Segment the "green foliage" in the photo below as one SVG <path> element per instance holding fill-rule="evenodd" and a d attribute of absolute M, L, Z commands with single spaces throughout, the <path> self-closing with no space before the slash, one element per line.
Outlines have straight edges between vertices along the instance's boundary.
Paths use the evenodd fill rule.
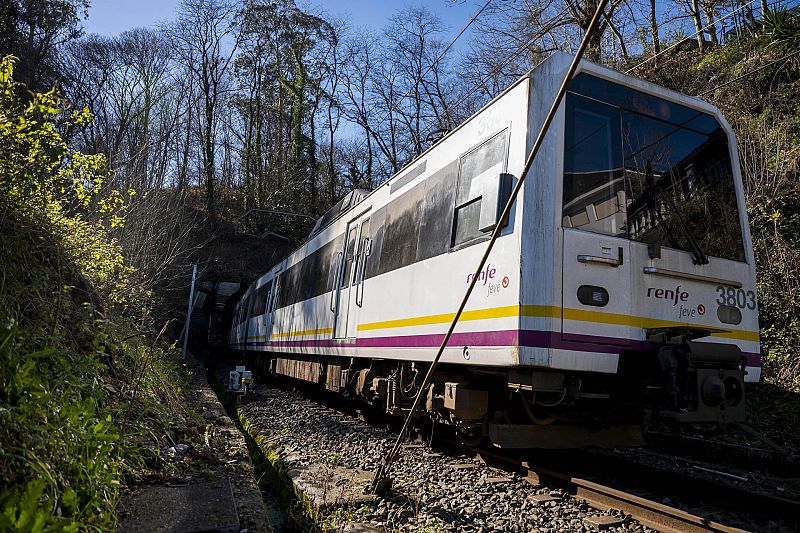
<path fill-rule="evenodd" d="M 776 62 L 788 53 L 800 49 L 797 31 L 798 18 L 790 12 L 769 12 L 765 18 L 763 31 L 726 44 L 701 55 L 698 51 L 676 52 L 674 57 L 647 74 L 651 81 L 690 94 L 702 94 L 720 109 L 735 131 L 738 143 L 757 270 L 757 274 L 763 375 L 766 381 L 788 389 L 800 390 L 800 253 L 800 118 L 800 62 L 795 58 Z M 715 87 L 721 88 L 713 93 L 705 93 Z"/>
<path fill-rule="evenodd" d="M 755 99 L 752 95 L 765 93 L 759 87 L 763 80 L 755 78 L 727 94 L 723 110 L 737 132 L 758 276 L 759 316 L 761 328 L 761 341 L 765 356 L 762 362 L 765 379 L 787 388 L 800 390 L 800 271 L 800 182 L 797 178 L 800 165 L 800 122 L 797 115 L 798 84 L 789 82 L 793 76 L 787 76 L 787 82 L 774 84 L 771 96 L 764 97 L 755 109 L 749 110 L 747 104 Z"/>
<path fill-rule="evenodd" d="M 729 70 L 739 63 L 746 51 L 746 43 L 735 41 L 723 47 L 715 48 L 704 55 L 696 64 L 692 66 L 692 71 L 700 71 L 704 69 L 711 69 L 716 70 L 725 69 Z"/>
<path fill-rule="evenodd" d="M 115 501 L 120 486 L 121 456 L 118 452 L 120 432 L 113 424 L 111 411 L 98 405 L 105 397 L 97 380 L 52 379 L 42 380 L 43 376 L 94 376 L 102 370 L 96 357 L 51 348 L 29 353 L 23 348 L 31 342 L 20 327 L 6 323 L 10 326 L 0 334 L 1 355 L 3 364 L 0 380 L 0 403 L 3 407 L 0 424 L 0 440 L 3 444 L 2 471 L 3 486 L 8 487 L 0 497 L 0 526 L 34 530 L 45 525 L 70 528 L 79 524 L 104 528 L 113 523 L 109 503 Z"/>
<path fill-rule="evenodd" d="M 800 18 L 795 12 L 787 10 L 782 10 L 772 11 L 768 10 L 763 16 L 764 34 L 765 38 L 769 40 L 769 45 L 785 53 L 796 51 L 800 48 Z"/>
<path fill-rule="evenodd" d="M 140 445 L 155 425 L 161 435 L 170 431 L 171 412 L 178 409 L 176 367 L 168 363 L 165 352 L 142 340 L 143 330 L 127 317 L 139 302 L 131 284 L 132 269 L 126 264 L 118 243 L 108 235 L 109 229 L 124 223 L 125 208 L 122 194 L 103 188 L 107 177 L 103 155 L 87 155 L 71 150 L 58 132 L 62 126 L 84 127 L 92 118 L 88 110 L 68 113 L 56 92 L 31 93 L 26 103 L 19 98 L 25 88 L 13 81 L 14 59 L 7 57 L 0 61 L 0 192 L 0 530 L 35 531 L 108 530 L 114 528 L 116 504 L 123 481 L 143 465 Z"/>

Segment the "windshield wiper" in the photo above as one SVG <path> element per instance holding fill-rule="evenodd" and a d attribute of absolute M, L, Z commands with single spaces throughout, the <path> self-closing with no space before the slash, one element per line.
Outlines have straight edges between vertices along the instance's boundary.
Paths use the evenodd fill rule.
<path fill-rule="evenodd" d="M 667 204 L 679 221 L 679 227 L 686 238 L 688 242 L 690 251 L 693 255 L 695 264 L 704 265 L 709 263 L 708 259 L 704 251 L 693 235 L 689 230 L 686 222 L 668 191 L 664 191 L 660 186 L 657 190 L 667 199 Z M 648 206 L 651 210 L 651 213 L 656 217 L 670 242 L 676 248 L 680 248 L 656 204 L 656 188 L 650 159 L 646 164 L 645 176 L 646 186 L 648 190 Z"/>

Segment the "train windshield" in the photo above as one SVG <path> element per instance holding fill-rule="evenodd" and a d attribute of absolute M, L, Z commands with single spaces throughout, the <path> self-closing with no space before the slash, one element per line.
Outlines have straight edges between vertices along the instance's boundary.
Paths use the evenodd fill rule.
<path fill-rule="evenodd" d="M 574 78 L 567 93 L 564 164 L 563 226 L 576 228 L 692 252 L 697 263 L 705 263 L 705 255 L 743 261 L 745 257 L 727 135 L 713 116 L 648 94 L 582 73 Z"/>

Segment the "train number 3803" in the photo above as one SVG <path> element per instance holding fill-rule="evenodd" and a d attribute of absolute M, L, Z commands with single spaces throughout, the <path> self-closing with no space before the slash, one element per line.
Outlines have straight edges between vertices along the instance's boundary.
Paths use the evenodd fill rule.
<path fill-rule="evenodd" d="M 753 311 L 756 307 L 756 296 L 753 290 L 745 291 L 741 288 L 737 289 L 733 287 L 716 286 L 716 289 L 719 296 L 716 302 L 720 305 L 734 306 L 743 309 L 747 308 Z"/>

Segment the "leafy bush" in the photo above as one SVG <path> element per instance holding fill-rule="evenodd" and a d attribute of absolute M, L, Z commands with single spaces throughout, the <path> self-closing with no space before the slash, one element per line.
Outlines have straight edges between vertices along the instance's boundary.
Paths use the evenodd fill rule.
<path fill-rule="evenodd" d="M 146 332 L 131 312 L 139 303 L 131 290 L 132 268 L 127 265 L 117 242 L 109 236 L 109 230 L 124 224 L 125 207 L 122 193 L 103 189 L 107 176 L 104 157 L 72 151 L 59 133 L 62 128 L 85 126 L 92 118 L 88 110 L 69 112 L 56 92 L 30 93 L 12 79 L 14 58 L 0 59 L 0 195 L 0 530 L 36 531 L 51 530 L 107 530 L 114 527 L 116 503 L 123 480 L 143 465 L 141 445 L 154 426 L 163 434 L 171 430 L 170 410 L 180 410 L 175 365 L 168 362 L 165 351 L 142 339 Z M 151 444 L 157 448 L 160 439 L 152 437 Z"/>

